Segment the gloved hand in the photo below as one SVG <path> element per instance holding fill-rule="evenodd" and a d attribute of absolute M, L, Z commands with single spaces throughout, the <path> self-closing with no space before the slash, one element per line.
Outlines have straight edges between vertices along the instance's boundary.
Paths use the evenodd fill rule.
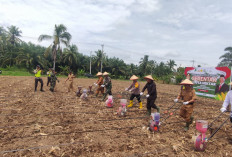
<path fill-rule="evenodd" d="M 227 109 L 223 107 L 219 110 L 222 112 L 225 112 L 226 110 Z"/>
<path fill-rule="evenodd" d="M 147 94 L 146 97 L 147 98 L 151 95 Z"/>
<path fill-rule="evenodd" d="M 128 91 L 131 92 L 133 90 L 131 89 Z"/>
<path fill-rule="evenodd" d="M 178 101 L 178 99 L 174 99 L 174 102 L 177 103 Z"/>
<path fill-rule="evenodd" d="M 93 84 L 96 86 L 99 84 L 95 83 Z"/>
<path fill-rule="evenodd" d="M 125 91 L 128 91 L 128 88 L 125 88 Z"/>
<path fill-rule="evenodd" d="M 105 85 L 101 85 L 101 87 L 105 87 Z"/>
<path fill-rule="evenodd" d="M 188 100 L 187 102 L 183 102 L 183 105 L 185 105 L 189 104 Z"/>
<path fill-rule="evenodd" d="M 142 97 L 143 93 L 143 92 L 141 92 L 140 94 Z"/>

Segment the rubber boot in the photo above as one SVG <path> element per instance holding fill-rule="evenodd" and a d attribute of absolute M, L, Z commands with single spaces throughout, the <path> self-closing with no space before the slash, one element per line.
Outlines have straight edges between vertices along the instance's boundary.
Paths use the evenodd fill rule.
<path fill-rule="evenodd" d="M 96 99 L 98 95 L 98 94 L 99 93 L 95 94 Z"/>
<path fill-rule="evenodd" d="M 133 105 L 133 100 L 130 100 L 129 105 L 126 107 L 132 107 Z"/>
<path fill-rule="evenodd" d="M 185 131 L 188 131 L 189 129 L 189 127 L 190 123 L 188 122 L 186 122 L 186 126 L 184 128 Z"/>
<path fill-rule="evenodd" d="M 104 94 L 102 100 L 103 101 L 104 101 L 107 95 L 108 94 Z"/>
<path fill-rule="evenodd" d="M 41 88 L 40 91 L 43 92 L 44 92 L 43 88 L 43 84 L 41 84 Z"/>
<path fill-rule="evenodd" d="M 151 114 L 151 109 L 147 109 L 147 114 L 145 115 L 150 116 Z"/>
<path fill-rule="evenodd" d="M 142 107 L 142 102 L 139 102 L 139 109 L 142 109 L 143 105 Z"/>
<path fill-rule="evenodd" d="M 160 113 L 160 109 L 157 105 L 157 109 L 156 107 L 158 113 Z"/>
<path fill-rule="evenodd" d="M 193 122 L 194 118 L 192 115 L 190 118 L 190 121 L 191 119 L 190 124 L 194 123 Z"/>

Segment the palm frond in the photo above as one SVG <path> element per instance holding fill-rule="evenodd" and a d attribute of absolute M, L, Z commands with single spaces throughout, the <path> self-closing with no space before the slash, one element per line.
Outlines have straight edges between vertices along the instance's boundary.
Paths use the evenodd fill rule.
<path fill-rule="evenodd" d="M 38 41 L 40 42 L 44 40 L 48 40 L 52 39 L 52 36 L 43 34 L 39 36 Z"/>

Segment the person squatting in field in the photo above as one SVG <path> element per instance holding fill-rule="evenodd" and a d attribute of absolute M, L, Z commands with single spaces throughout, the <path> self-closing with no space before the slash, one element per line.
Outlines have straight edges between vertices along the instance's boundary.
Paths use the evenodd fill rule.
<path fill-rule="evenodd" d="M 40 91 L 43 92 L 44 92 L 43 87 L 43 81 L 41 77 L 41 75 L 42 71 L 39 65 L 37 65 L 36 68 L 36 70 L 34 70 L 35 76 L 35 93 L 37 90 L 38 82 L 42 83 L 41 84 L 41 86 Z"/>
<path fill-rule="evenodd" d="M 160 112 L 160 108 L 155 104 L 155 99 L 156 101 L 157 95 L 156 85 L 154 81 L 154 80 L 151 75 L 146 76 L 143 78 L 145 78 L 147 82 L 142 91 L 140 94 L 141 95 L 143 95 L 143 93 L 147 88 L 148 94 L 146 95 L 147 99 L 147 115 L 150 116 L 151 114 L 151 108 L 157 109 L 157 112 Z"/>
<path fill-rule="evenodd" d="M 68 81 L 69 80 L 68 88 L 68 92 L 70 92 L 71 88 L 73 91 L 73 80 L 75 77 L 72 72 L 70 72 L 67 79 L 65 80 L 65 84 L 67 80 Z"/>
<path fill-rule="evenodd" d="M 56 81 L 60 82 L 59 81 L 58 79 L 57 79 L 55 70 L 52 69 L 51 78 L 50 91 L 53 92 L 54 92 L 55 84 L 56 86 Z"/>
<path fill-rule="evenodd" d="M 219 110 L 222 112 L 226 112 L 227 110 L 228 105 L 230 104 L 231 106 L 230 120 L 232 124 L 232 90 L 230 90 L 227 94 L 222 106 L 223 107 Z M 230 84 L 232 87 L 232 82 Z"/>
<path fill-rule="evenodd" d="M 129 79 L 133 81 L 133 82 L 130 87 L 125 89 L 126 91 L 130 91 L 131 92 L 130 101 L 128 107 L 132 107 L 133 105 L 133 101 L 134 97 L 136 97 L 139 103 L 139 109 L 142 109 L 142 103 L 140 97 L 140 86 L 138 82 L 137 83 L 138 77 L 134 75 Z"/>
<path fill-rule="evenodd" d="M 49 70 L 47 73 L 48 77 L 47 78 L 47 87 L 51 81 L 51 79 L 52 69 L 50 67 Z"/>
<path fill-rule="evenodd" d="M 95 75 L 98 76 L 98 81 L 94 84 L 99 87 L 97 88 L 96 92 L 96 95 L 95 96 L 97 97 L 100 91 L 103 96 L 104 94 L 104 87 L 101 87 L 101 86 L 103 83 L 103 79 L 102 75 L 104 75 L 100 72 L 99 72 Z"/>
<path fill-rule="evenodd" d="M 110 74 L 106 72 L 103 73 L 104 78 L 103 85 L 102 83 L 101 87 L 105 87 L 105 89 L 106 89 L 102 99 L 103 102 L 108 94 L 111 95 L 112 95 L 111 88 L 112 90 L 112 84 L 111 79 L 108 75 Z"/>
<path fill-rule="evenodd" d="M 196 97 L 195 91 L 192 87 L 193 83 L 190 80 L 186 79 L 180 83 L 183 87 L 180 92 L 178 96 L 174 101 L 175 103 L 179 101 L 179 99 L 183 100 L 184 101 L 183 104 L 180 109 L 180 116 L 185 119 L 186 123 L 186 126 L 184 127 L 185 131 L 189 130 L 189 125 L 192 124 L 194 117 L 192 115 L 193 110 L 194 106 L 194 101 L 195 103 Z"/>

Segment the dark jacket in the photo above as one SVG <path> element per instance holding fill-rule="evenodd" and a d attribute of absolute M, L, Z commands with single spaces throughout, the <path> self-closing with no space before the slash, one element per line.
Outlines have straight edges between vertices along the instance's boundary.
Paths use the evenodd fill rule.
<path fill-rule="evenodd" d="M 229 86 L 228 85 L 224 83 L 219 90 L 219 85 L 216 85 L 215 94 L 219 93 L 219 95 L 222 91 L 224 93 L 229 91 Z"/>
<path fill-rule="evenodd" d="M 156 99 L 157 97 L 156 85 L 154 81 L 150 81 L 152 82 L 146 84 L 143 89 L 142 92 L 144 92 L 147 88 L 148 94 L 151 95 L 147 98 L 149 99 Z"/>

